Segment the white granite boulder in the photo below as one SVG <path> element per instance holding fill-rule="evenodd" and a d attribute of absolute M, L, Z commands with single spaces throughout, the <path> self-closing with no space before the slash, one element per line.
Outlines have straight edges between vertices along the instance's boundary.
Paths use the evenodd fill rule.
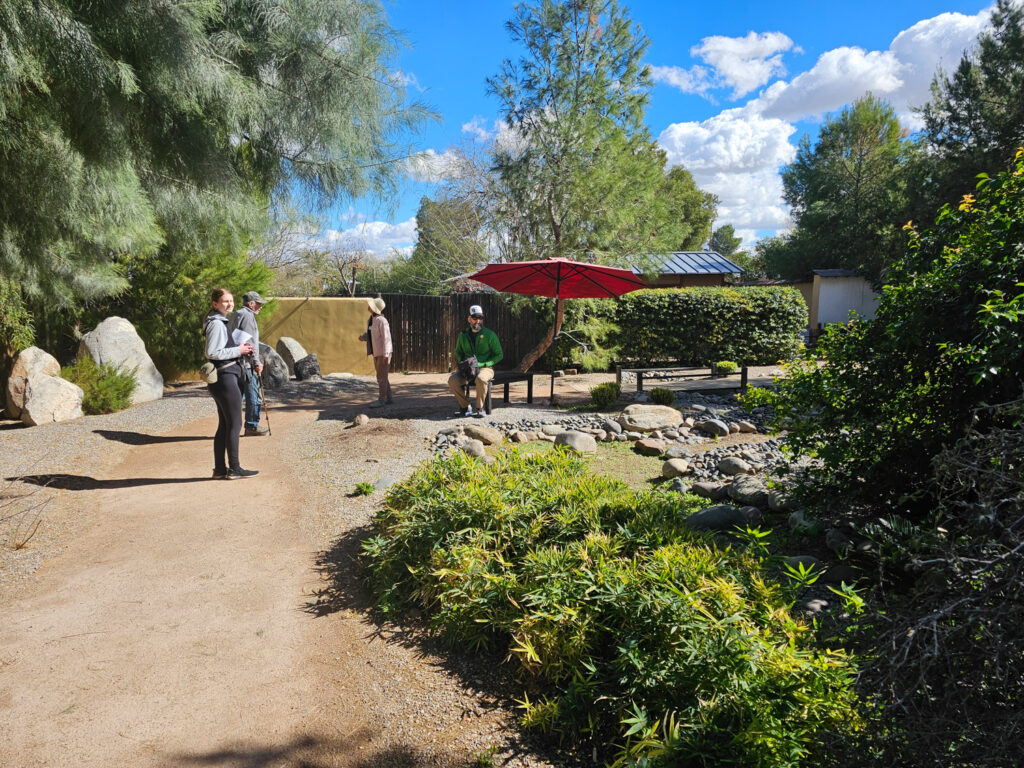
<path fill-rule="evenodd" d="M 597 452 L 597 445 L 596 440 L 593 435 L 577 431 L 570 430 L 561 432 L 555 436 L 555 444 L 564 446 L 580 454 L 592 454 Z"/>
<path fill-rule="evenodd" d="M 57 360 L 42 349 L 32 346 L 21 351 L 16 358 L 8 382 L 6 396 L 6 411 L 11 419 L 20 419 L 25 397 L 25 391 L 27 382 L 30 377 L 37 374 L 49 376 L 59 376 L 61 368 Z"/>
<path fill-rule="evenodd" d="M 620 424 L 627 431 L 652 432 L 678 426 L 683 420 L 682 414 L 674 408 L 668 406 L 641 404 L 632 404 L 623 411 L 619 419 Z"/>
<path fill-rule="evenodd" d="M 290 375 L 294 375 L 295 371 L 295 363 L 306 357 L 308 353 L 300 343 L 295 339 L 291 337 L 280 337 L 276 345 L 276 350 L 287 366 Z"/>
<path fill-rule="evenodd" d="M 78 360 L 88 354 L 98 365 L 109 364 L 119 368 L 126 373 L 134 372 L 136 387 L 132 397 L 133 404 L 162 398 L 164 381 L 146 350 L 145 345 L 132 324 L 126 319 L 113 316 L 105 319 L 93 330 L 83 336 L 79 346 Z"/>
<path fill-rule="evenodd" d="M 484 445 L 494 445 L 503 442 L 503 436 L 500 430 L 488 426 L 477 424 L 467 424 L 464 428 L 465 435 L 471 439 L 478 440 Z"/>
<path fill-rule="evenodd" d="M 23 403 L 20 416 L 22 422 L 29 426 L 36 426 L 79 418 L 83 416 L 82 407 L 84 392 L 80 387 L 57 376 L 52 376 L 45 373 L 37 373 L 28 377 L 25 387 Z"/>

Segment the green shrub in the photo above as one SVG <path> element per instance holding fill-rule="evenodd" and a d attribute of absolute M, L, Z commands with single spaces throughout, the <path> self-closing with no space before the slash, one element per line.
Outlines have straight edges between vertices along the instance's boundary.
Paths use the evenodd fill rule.
<path fill-rule="evenodd" d="M 672 405 L 675 401 L 675 393 L 668 388 L 656 387 L 649 391 L 648 399 L 650 403 L 662 405 Z"/>
<path fill-rule="evenodd" d="M 911 230 L 908 254 L 890 269 L 874 319 L 830 327 L 816 345 L 821 364 L 812 359 L 790 367 L 775 404 L 777 417 L 789 428 L 787 443 L 799 452 L 819 458 L 813 466 L 814 487 L 822 498 L 842 497 L 856 503 L 895 505 L 916 517 L 927 514 L 934 506 L 925 487 L 931 478 L 933 457 L 963 436 L 976 417 L 975 409 L 983 404 L 1010 402 L 1022 396 L 1021 350 L 1024 346 L 1024 248 L 1024 149 L 1017 156 L 1014 171 L 982 179 L 974 195 L 966 195 L 957 207 L 944 206 L 932 229 L 919 234 Z"/>
<path fill-rule="evenodd" d="M 460 454 L 422 466 L 408 481 L 392 487 L 363 551 L 380 609 L 389 615 L 414 607 L 427 612 L 440 634 L 459 648 L 497 647 L 506 650 L 530 682 L 531 693 L 523 698 L 523 724 L 558 732 L 571 741 L 586 741 L 607 761 L 617 753 L 625 765 L 795 767 L 822 731 L 842 732 L 858 722 L 849 661 L 840 653 L 811 650 L 808 626 L 790 616 L 791 587 L 766 582 L 756 547 L 745 551 L 718 548 L 710 538 L 687 529 L 683 520 L 703 503 L 695 497 L 654 491 L 634 492 L 623 483 L 589 473 L 583 460 L 559 450 L 531 455 L 512 449 L 486 467 Z"/>
<path fill-rule="evenodd" d="M 84 392 L 82 407 L 84 413 L 89 414 L 109 413 L 122 410 L 130 406 L 132 397 L 136 387 L 135 371 L 126 372 L 110 363 L 97 364 L 92 358 L 86 355 L 72 365 L 62 368 L 61 377 L 79 386 Z"/>
<path fill-rule="evenodd" d="M 621 385 L 617 382 L 607 382 L 595 386 L 590 389 L 590 394 L 591 400 L 595 408 L 599 410 L 605 409 L 616 403 L 621 394 Z"/>
<path fill-rule="evenodd" d="M 807 308 L 798 290 L 790 288 L 766 287 L 661 289 L 636 291 L 619 298 L 614 319 L 620 328 L 620 346 L 631 359 L 646 361 L 677 361 L 684 364 L 710 366 L 713 361 L 725 359 L 737 361 L 740 365 L 768 365 L 795 358 L 802 348 L 800 336 L 808 321 Z"/>
<path fill-rule="evenodd" d="M 363 481 L 356 483 L 350 496 L 357 496 L 370 495 L 374 492 L 375 488 L 373 483 Z"/>
<path fill-rule="evenodd" d="M 739 370 L 740 366 L 736 363 L 730 360 L 722 360 L 715 363 L 715 370 L 717 375 L 727 376 L 735 373 Z"/>

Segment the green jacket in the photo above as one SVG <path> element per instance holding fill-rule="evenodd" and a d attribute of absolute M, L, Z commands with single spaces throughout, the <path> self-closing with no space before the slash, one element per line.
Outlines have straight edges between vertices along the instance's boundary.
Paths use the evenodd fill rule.
<path fill-rule="evenodd" d="M 503 359 L 503 353 L 497 336 L 490 328 L 483 327 L 480 332 L 475 334 L 465 329 L 458 335 L 455 350 L 455 358 L 459 361 L 475 356 L 480 368 L 492 367 Z"/>

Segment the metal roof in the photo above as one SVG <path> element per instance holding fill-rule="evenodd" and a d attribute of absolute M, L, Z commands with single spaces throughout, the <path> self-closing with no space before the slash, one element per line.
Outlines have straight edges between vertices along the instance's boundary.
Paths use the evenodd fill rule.
<path fill-rule="evenodd" d="M 862 276 L 862 272 L 857 270 L 845 269 L 837 269 L 818 269 L 812 270 L 813 274 L 825 277 L 851 277 Z"/>
<path fill-rule="evenodd" d="M 737 274 L 744 271 L 737 265 L 715 251 L 672 252 L 663 256 L 651 256 L 652 260 L 657 263 L 659 259 L 663 259 L 658 272 L 663 275 Z"/>

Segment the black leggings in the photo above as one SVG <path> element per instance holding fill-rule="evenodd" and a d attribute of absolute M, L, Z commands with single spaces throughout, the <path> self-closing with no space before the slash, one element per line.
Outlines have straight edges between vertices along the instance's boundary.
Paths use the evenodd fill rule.
<path fill-rule="evenodd" d="M 214 472 L 221 472 L 227 469 L 239 470 L 239 435 L 242 424 L 242 406 L 240 382 L 240 369 L 237 365 L 218 372 L 218 381 L 207 386 L 217 405 L 219 421 L 214 440 Z M 225 450 L 227 454 L 227 462 L 225 465 Z"/>

